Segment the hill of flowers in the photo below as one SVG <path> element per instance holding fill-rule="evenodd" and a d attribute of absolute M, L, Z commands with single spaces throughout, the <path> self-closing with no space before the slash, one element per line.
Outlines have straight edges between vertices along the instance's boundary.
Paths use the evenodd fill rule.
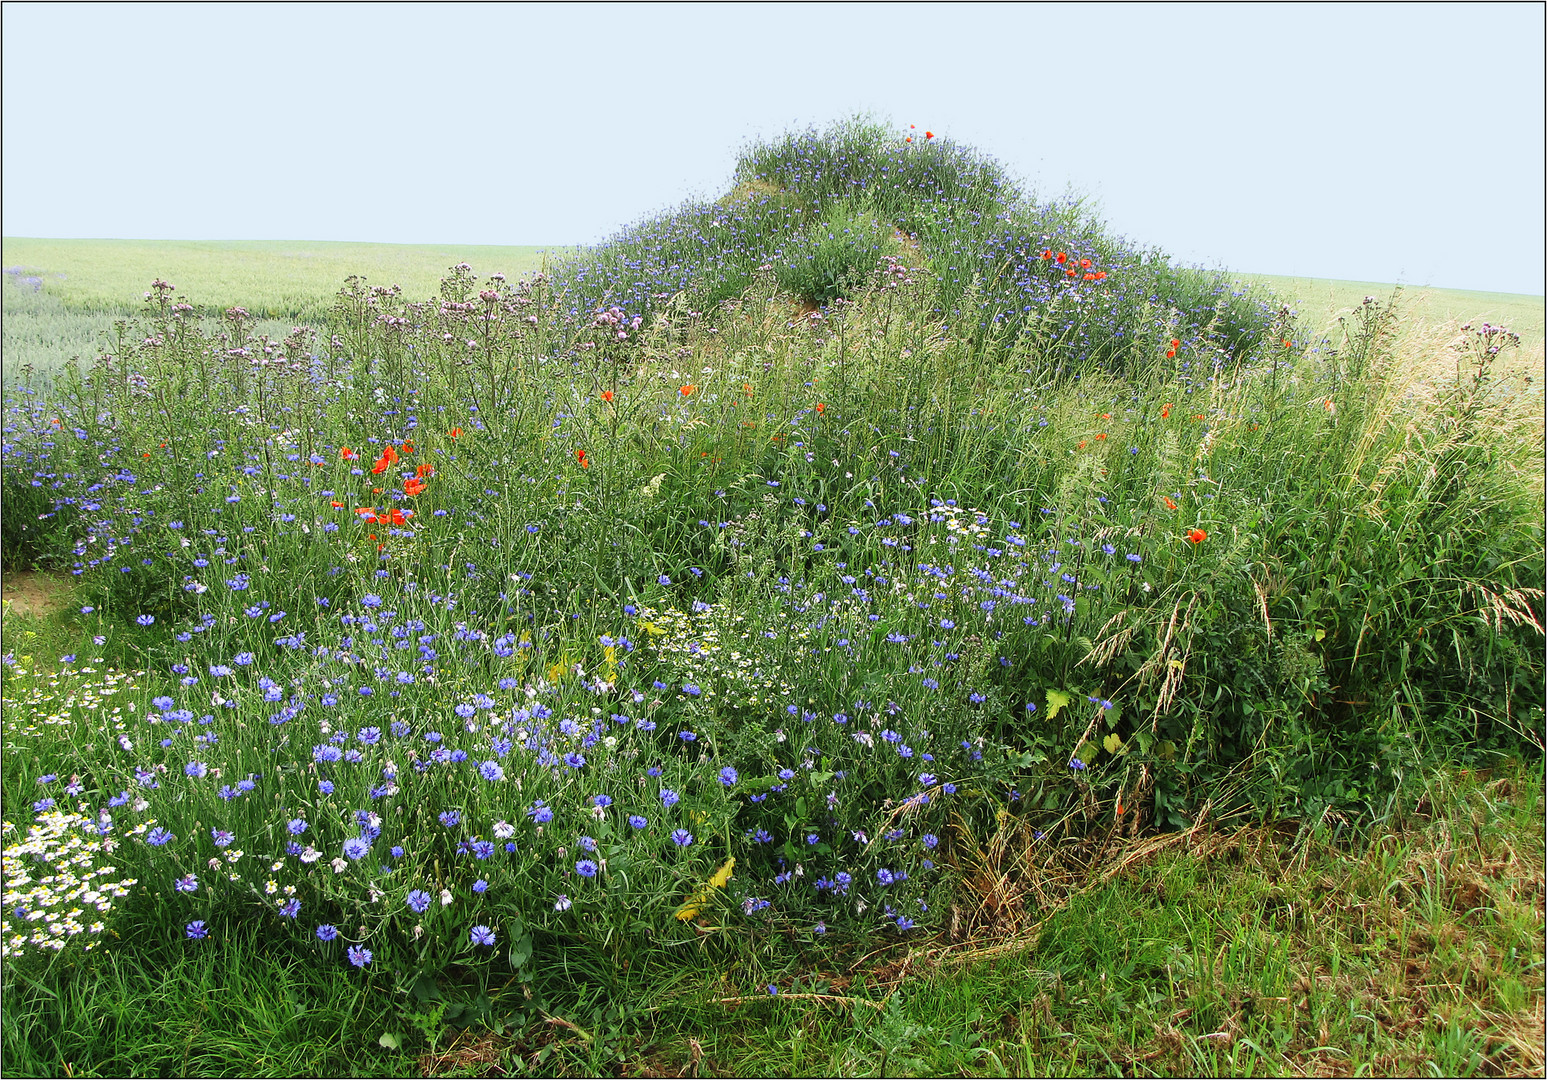
<path fill-rule="evenodd" d="M 309 943 L 323 961 L 413 978 L 447 968 L 518 970 L 570 942 L 614 958 L 722 932 L 809 942 L 924 933 L 984 916 L 982 899 L 1040 848 L 1187 824 L 1212 808 L 1324 824 L 1388 812 L 1433 761 L 1531 748 L 1542 719 L 1540 446 L 1512 426 L 1510 387 L 1491 373 L 1509 331 L 1470 328 L 1441 346 L 1457 378 L 1419 393 L 1399 380 L 1401 328 L 1387 306 L 1367 301 L 1336 342 L 1305 338 L 1286 313 L 1204 291 L 1190 308 L 1151 291 L 1184 275 L 1133 257 L 1064 210 L 1025 209 L 972 153 L 904 134 L 849 172 L 845 128 L 751 153 L 740 180 L 770 189 L 730 208 L 698 208 L 642 226 L 550 278 L 510 281 L 452 267 L 438 297 L 419 300 L 351 278 L 325 331 L 263 338 L 240 307 L 209 327 L 166 281 L 95 362 L 72 365 L 47 396 L 23 388 L 6 401 L 3 455 L 5 559 L 59 565 L 78 577 L 79 623 L 100 653 L 4 659 L 5 955 L 20 962 L 151 926 L 196 946 L 249 919 Z M 956 242 L 984 259 L 959 291 L 942 263 Z M 796 211 L 823 225 L 782 232 Z M 726 233 L 710 260 L 698 237 Z"/>
<path fill-rule="evenodd" d="M 714 204 L 689 203 L 621 231 L 599 248 L 558 264 L 554 276 L 571 318 L 615 305 L 625 320 L 646 319 L 666 302 L 685 300 L 704 310 L 746 291 L 760 267 L 774 274 L 781 289 L 816 307 L 848 296 L 868 279 L 877 259 L 894 250 L 929 274 L 927 301 L 940 321 L 1007 344 L 1023 334 L 1036 342 L 1041 361 L 1073 375 L 1089 370 L 1147 372 L 1157 359 L 1152 344 L 1176 338 L 1189 349 L 1220 350 L 1239 359 L 1265 338 L 1278 310 L 1269 298 L 1232 284 L 1227 275 L 1173 266 L 1163 253 L 1111 235 L 1074 199 L 1037 202 L 991 157 L 925 130 L 900 134 L 863 119 L 796 133 L 742 151 L 730 195 Z"/>

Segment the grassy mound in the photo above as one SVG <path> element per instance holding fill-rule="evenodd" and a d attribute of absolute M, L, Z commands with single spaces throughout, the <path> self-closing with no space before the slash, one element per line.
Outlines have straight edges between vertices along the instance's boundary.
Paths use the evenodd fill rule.
<path fill-rule="evenodd" d="M 166 949 L 261 927 L 291 950 L 429 1002 L 441 980 L 494 984 L 584 954 L 617 971 L 664 949 L 796 946 L 820 957 L 962 924 L 964 888 L 1023 879 L 1037 859 L 1003 864 L 1005 849 L 1065 851 L 1238 813 L 1320 834 L 1377 827 L 1412 805 L 1439 764 L 1539 753 L 1543 712 L 1541 444 L 1499 362 L 1519 340 L 1490 325 L 1433 336 L 1373 299 L 1348 316 L 1336 341 L 1307 337 L 1290 318 L 1104 238 L 1070 209 L 1033 207 L 973 152 L 850 126 L 748 152 L 733 199 L 657 217 L 547 276 L 511 281 L 457 265 L 430 299 L 350 280 L 320 336 L 303 328 L 273 340 L 237 307 L 213 330 L 166 287 L 95 365 L 70 365 L 50 393 L 8 397 L 2 470 L 6 559 L 62 566 L 79 582 L 64 659 L 8 647 L 5 662 L 7 873 L 0 942 L 23 965 L 105 940 L 121 917 Z M 69 854 L 69 874 L 34 880 L 29 865 Z"/>

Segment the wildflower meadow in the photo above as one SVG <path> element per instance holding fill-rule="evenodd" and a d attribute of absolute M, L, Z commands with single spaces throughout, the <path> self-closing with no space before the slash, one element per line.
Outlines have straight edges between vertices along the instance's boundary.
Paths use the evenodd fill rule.
<path fill-rule="evenodd" d="M 318 320 L 282 329 L 162 280 L 86 354 L 48 371 L 6 372 L 3 559 L 68 575 L 71 607 L 42 645 L 6 634 L 4 661 L 4 898 L 0 929 L 8 992 L 123 963 L 212 965 L 257 953 L 347 1003 L 344 1044 L 438 1052 L 453 1019 L 477 1033 L 572 1032 L 625 1058 L 649 1005 L 607 989 L 641 971 L 668 987 L 682 970 L 740 971 L 723 1000 L 857 998 L 836 972 L 863 957 L 1009 939 L 1083 888 L 1080 865 L 1224 821 L 1270 829 L 1284 850 L 1362 842 L 1421 813 L 1439 774 L 1539 766 L 1543 740 L 1542 391 L 1511 364 L 1521 338 L 1493 324 L 1412 326 L 1391 296 L 1367 297 L 1331 326 L 1306 324 L 1284 300 L 1112 236 L 1076 202 L 1038 202 L 990 157 L 934 133 L 854 122 L 749 147 L 722 201 L 686 204 L 516 278 L 458 263 L 431 296 L 350 277 Z M 558 985 L 593 986 L 591 1020 L 556 1022 Z M 207 1047 L 150 1072 L 252 1069 Z M 54 1038 L 37 1014 L 5 1035 L 7 1057 Z M 313 1068 L 395 1069 L 342 1049 Z M 903 1048 L 906 1025 L 880 1006 L 878 1031 Z"/>

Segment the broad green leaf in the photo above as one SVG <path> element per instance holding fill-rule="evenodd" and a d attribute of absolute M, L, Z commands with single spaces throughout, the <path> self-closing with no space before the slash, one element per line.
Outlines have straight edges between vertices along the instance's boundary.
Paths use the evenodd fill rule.
<path fill-rule="evenodd" d="M 1048 720 L 1054 719 L 1062 708 L 1068 706 L 1074 699 L 1073 695 L 1065 691 L 1049 689 L 1047 692 Z"/>
<path fill-rule="evenodd" d="M 512 942 L 509 951 L 509 960 L 512 970 L 518 970 L 530 961 L 533 951 L 533 940 L 531 934 L 523 934 Z"/>
<path fill-rule="evenodd" d="M 1109 753 L 1115 756 L 1122 752 L 1124 747 L 1123 741 L 1116 732 L 1112 732 L 1105 737 L 1102 744 Z"/>
<path fill-rule="evenodd" d="M 1087 765 L 1093 761 L 1099 753 L 1101 748 L 1098 743 L 1090 742 L 1086 742 L 1081 748 L 1077 755 L 1078 758 Z"/>
<path fill-rule="evenodd" d="M 379 1045 L 386 1049 L 393 1050 L 401 1049 L 401 1039 L 399 1035 L 388 1033 L 383 1033 L 378 1040 Z"/>

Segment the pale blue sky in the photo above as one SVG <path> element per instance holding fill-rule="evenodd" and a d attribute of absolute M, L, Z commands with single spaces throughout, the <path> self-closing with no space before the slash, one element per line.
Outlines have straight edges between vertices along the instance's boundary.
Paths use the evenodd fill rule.
<path fill-rule="evenodd" d="M 3 233 L 12 236 L 549 244 L 592 243 L 646 214 L 724 191 L 739 145 L 858 112 L 948 135 L 996 156 L 1038 193 L 1089 195 L 1113 230 L 1191 262 L 1235 270 L 1540 294 L 1543 290 L 1543 6 L 1539 4 L 1224 5 L 718 4 L 538 5 L 69 5 L 6 3 L 3 8 Z"/>

